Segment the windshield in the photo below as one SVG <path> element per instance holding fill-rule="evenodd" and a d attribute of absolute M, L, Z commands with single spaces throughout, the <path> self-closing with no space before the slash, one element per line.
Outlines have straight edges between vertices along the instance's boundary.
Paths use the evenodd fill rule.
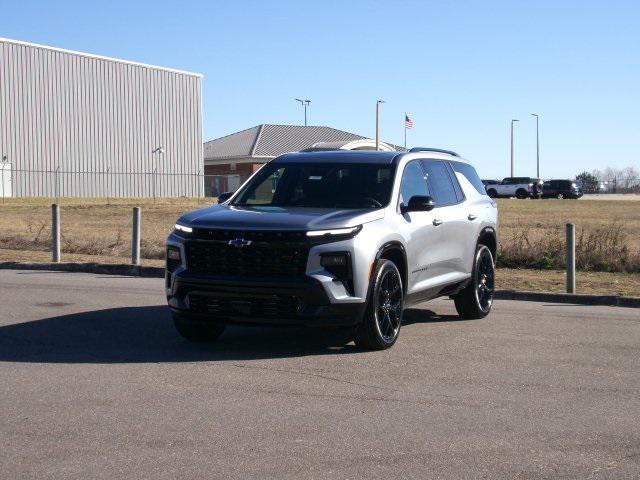
<path fill-rule="evenodd" d="M 272 163 L 264 166 L 242 190 L 231 204 L 237 206 L 264 206 L 355 209 L 360 208 L 380 208 L 386 206 L 390 199 L 394 165 L 366 164 L 288 163 L 284 164 Z"/>

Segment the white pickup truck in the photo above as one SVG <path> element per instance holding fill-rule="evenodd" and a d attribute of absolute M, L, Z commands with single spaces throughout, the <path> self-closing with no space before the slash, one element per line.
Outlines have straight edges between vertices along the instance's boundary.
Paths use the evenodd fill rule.
<path fill-rule="evenodd" d="M 515 197 L 520 199 L 531 198 L 539 198 L 542 194 L 542 187 L 543 183 L 539 178 L 523 177 L 506 177 L 502 182 L 495 184 L 490 184 L 485 187 L 488 195 L 493 198 L 501 198 Z"/>

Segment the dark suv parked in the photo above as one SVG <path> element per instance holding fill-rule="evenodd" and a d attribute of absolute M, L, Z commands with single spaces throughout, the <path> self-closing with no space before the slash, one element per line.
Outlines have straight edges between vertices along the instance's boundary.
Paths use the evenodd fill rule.
<path fill-rule="evenodd" d="M 576 183 L 570 180 L 564 180 L 561 179 L 557 180 L 549 180 L 544 182 L 543 187 L 543 191 L 542 198 L 555 198 L 562 199 L 566 198 L 575 199 L 582 197 L 583 193 Z"/>

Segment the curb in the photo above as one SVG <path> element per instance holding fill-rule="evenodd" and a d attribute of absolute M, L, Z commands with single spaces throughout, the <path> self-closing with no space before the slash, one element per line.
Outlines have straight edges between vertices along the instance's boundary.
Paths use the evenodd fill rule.
<path fill-rule="evenodd" d="M 164 278 L 164 268 L 160 267 L 144 266 L 136 266 L 124 264 L 75 263 L 38 263 L 16 262 L 0 262 L 0 269 L 33 270 L 41 270 L 65 272 L 77 272 L 116 275 L 136 276 L 145 277 Z"/>
<path fill-rule="evenodd" d="M 636 297 L 629 297 L 613 295 L 570 294 L 562 293 L 541 292 L 525 291 L 502 290 L 495 292 L 494 298 L 498 299 L 507 300 L 561 303 L 584 305 L 589 305 L 610 306 L 640 308 L 640 298 Z"/>
<path fill-rule="evenodd" d="M 0 269 L 31 270 L 90 273 L 147 277 L 158 278 L 164 278 L 164 267 L 140 266 L 135 266 L 124 264 L 74 263 L 46 263 L 0 262 Z M 495 292 L 495 299 L 506 300 L 544 302 L 623 307 L 640 308 L 640 297 L 629 297 L 613 295 L 572 294 L 528 291 L 500 290 Z"/>

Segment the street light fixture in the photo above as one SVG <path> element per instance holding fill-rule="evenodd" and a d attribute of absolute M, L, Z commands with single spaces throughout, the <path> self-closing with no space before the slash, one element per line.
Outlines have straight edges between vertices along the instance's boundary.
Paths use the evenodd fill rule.
<path fill-rule="evenodd" d="M 517 119 L 512 119 L 511 122 L 511 173 L 510 177 L 514 177 L 515 166 L 514 149 L 514 126 L 515 122 L 519 122 L 519 120 Z"/>
<path fill-rule="evenodd" d="M 304 108 L 304 125 L 307 126 L 307 108 L 309 105 L 311 101 L 310 99 L 300 99 L 296 98 L 295 100 L 301 103 L 301 104 Z"/>
<path fill-rule="evenodd" d="M 536 118 L 536 152 L 537 178 L 540 178 L 540 166 L 539 145 L 539 115 L 534 113 L 530 114 Z"/>
<path fill-rule="evenodd" d="M 380 144 L 379 135 L 379 124 L 380 126 L 379 116 L 380 104 L 385 103 L 387 103 L 383 100 L 379 99 L 376 102 L 376 118 L 375 139 L 375 147 L 376 151 L 379 150 L 379 142 Z"/>

